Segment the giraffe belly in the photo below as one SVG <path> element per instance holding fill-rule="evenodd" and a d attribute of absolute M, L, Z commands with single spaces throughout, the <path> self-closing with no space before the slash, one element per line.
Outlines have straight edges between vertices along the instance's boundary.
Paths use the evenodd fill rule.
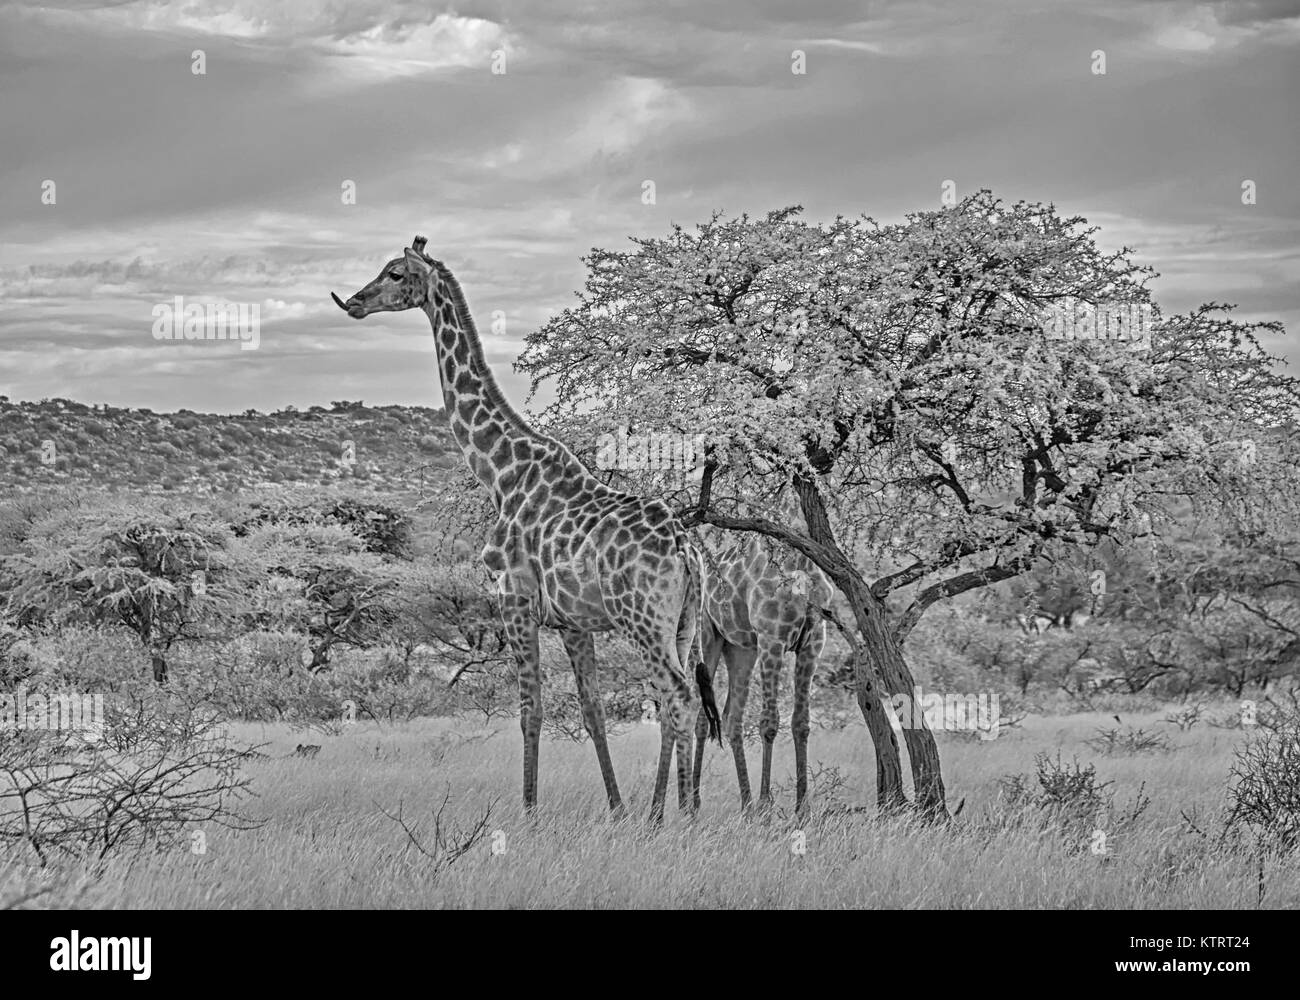
<path fill-rule="evenodd" d="M 563 599 L 555 600 L 547 598 L 538 602 L 538 623 L 550 628 L 565 629 L 575 629 L 588 632 L 601 632 L 610 630 L 616 626 L 602 610 L 591 609 L 584 604 L 575 605 Z"/>
<path fill-rule="evenodd" d="M 605 610 L 603 596 L 599 582 L 592 571 L 583 572 L 582 567 L 562 565 L 543 574 L 538 604 L 539 622 L 549 627 L 560 628 L 574 628 L 586 631 L 605 631 L 614 627 Z"/>

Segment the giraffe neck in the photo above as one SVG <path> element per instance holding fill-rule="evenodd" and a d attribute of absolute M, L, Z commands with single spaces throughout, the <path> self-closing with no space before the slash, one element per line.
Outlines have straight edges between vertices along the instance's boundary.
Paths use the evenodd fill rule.
<path fill-rule="evenodd" d="M 453 434 L 473 474 L 490 493 L 499 511 L 520 481 L 530 457 L 542 453 L 538 446 L 556 447 L 553 440 L 532 429 L 508 403 L 487 364 L 479 335 L 457 280 L 444 269 L 431 279 L 442 286 L 438 295 L 429 295 L 423 308 L 430 321 L 435 339 L 444 405 Z M 562 448 L 575 465 L 578 460 Z M 578 472 L 586 473 L 579 463 Z"/>

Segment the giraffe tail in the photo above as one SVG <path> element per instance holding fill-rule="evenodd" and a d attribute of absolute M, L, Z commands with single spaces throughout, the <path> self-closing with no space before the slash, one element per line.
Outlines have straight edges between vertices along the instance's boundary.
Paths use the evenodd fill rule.
<path fill-rule="evenodd" d="M 696 662 L 695 672 L 696 680 L 709 730 L 709 738 L 717 741 L 720 746 L 722 745 L 720 718 L 711 679 L 702 659 Z"/>
<path fill-rule="evenodd" d="M 688 597 L 686 603 L 686 613 L 694 613 L 696 619 L 691 654 L 695 659 L 695 677 L 703 711 L 708 727 L 708 737 L 722 745 L 721 722 L 711 678 L 704 663 L 703 646 L 705 606 L 703 558 L 701 554 L 684 538 L 679 543 L 686 559 L 688 574 Z"/>
<path fill-rule="evenodd" d="M 813 624 L 813 613 L 810 609 L 805 615 L 801 623 L 797 634 L 791 645 L 791 649 L 795 651 L 801 651 Z"/>

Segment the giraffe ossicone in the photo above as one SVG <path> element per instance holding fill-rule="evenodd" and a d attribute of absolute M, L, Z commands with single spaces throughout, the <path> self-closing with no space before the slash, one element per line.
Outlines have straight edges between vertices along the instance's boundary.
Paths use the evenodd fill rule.
<path fill-rule="evenodd" d="M 483 563 L 497 579 L 503 625 L 519 675 L 524 757 L 524 806 L 536 805 L 542 709 L 538 627 L 557 629 L 574 668 L 585 725 L 593 740 L 611 808 L 620 812 L 622 804 L 608 750 L 595 661 L 594 634 L 607 631 L 623 633 L 639 650 L 650 681 L 664 706 L 661 752 L 676 750 L 679 803 L 689 808 L 693 800 L 689 767 L 697 706 L 703 711 L 708 733 L 718 736 L 718 718 L 709 677 L 697 660 L 693 690 L 687 667 L 698 644 L 704 586 L 702 556 L 668 504 L 616 490 L 596 479 L 566 445 L 533 429 L 507 402 L 486 361 L 479 336 L 459 283 L 447 267 L 425 254 L 426 238 L 416 235 L 409 248 L 381 268 L 378 276 L 346 300 L 331 297 L 351 317 L 359 320 L 375 313 L 421 308 L 432 326 L 445 411 L 454 437 L 473 475 L 490 494 L 497 515 L 482 553 Z M 664 790 L 657 781 L 651 814 L 662 817 Z"/>

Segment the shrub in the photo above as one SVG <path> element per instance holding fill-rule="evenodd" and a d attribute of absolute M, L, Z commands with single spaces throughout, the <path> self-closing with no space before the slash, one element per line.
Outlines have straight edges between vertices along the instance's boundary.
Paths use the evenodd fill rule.
<path fill-rule="evenodd" d="M 235 810 L 235 803 L 250 792 L 240 766 L 253 755 L 252 749 L 231 746 L 213 713 L 196 710 L 180 699 L 146 688 L 142 693 L 106 699 L 101 733 L 93 734 L 84 730 L 5 727 L 0 730 L 0 840 L 10 848 L 10 858 L 27 856 L 43 868 L 56 859 L 97 862 L 121 852 L 174 847 L 204 824 L 243 829 L 256 825 Z"/>
<path fill-rule="evenodd" d="M 1198 702 L 1169 712 L 1162 721 L 1177 726 L 1180 731 L 1187 731 L 1193 728 L 1204 719 L 1206 712 L 1206 705 Z"/>
<path fill-rule="evenodd" d="M 1085 741 L 1085 744 L 1095 751 L 1107 755 L 1171 752 L 1174 748 L 1167 736 L 1142 729 L 1111 727 L 1096 729 L 1097 735 Z"/>
<path fill-rule="evenodd" d="M 1025 825 L 1058 830 L 1071 850 L 1084 851 L 1096 832 L 1101 831 L 1109 838 L 1130 828 L 1151 803 L 1142 785 L 1129 805 L 1121 806 L 1116 803 L 1110 782 L 1099 782 L 1094 764 L 1080 765 L 1077 758 L 1066 764 L 1058 751 L 1054 759 L 1043 753 L 1035 755 L 1035 775 L 1011 775 L 1000 779 L 1000 810 L 994 817 L 993 828 L 998 829 L 1008 826 Z"/>
<path fill-rule="evenodd" d="M 1236 749 L 1230 776 L 1227 830 L 1243 827 L 1253 833 L 1259 846 L 1287 854 L 1300 846 L 1300 722 L 1296 719 L 1290 727 L 1263 732 Z"/>

